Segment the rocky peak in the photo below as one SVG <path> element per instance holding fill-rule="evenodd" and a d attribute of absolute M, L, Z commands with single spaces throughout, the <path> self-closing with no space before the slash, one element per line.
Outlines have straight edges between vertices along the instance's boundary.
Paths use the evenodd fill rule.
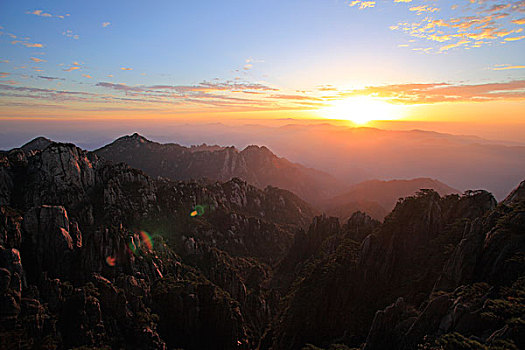
<path fill-rule="evenodd" d="M 504 204 L 509 205 L 516 202 L 525 201 L 525 180 L 520 183 L 518 187 L 513 190 L 504 200 L 503 202 Z"/>
<path fill-rule="evenodd" d="M 43 150 L 44 149 L 48 146 L 53 143 L 53 141 L 45 137 L 41 136 L 30 141 L 22 146 L 21 149 L 25 151 Z"/>
<path fill-rule="evenodd" d="M 363 240 L 367 236 L 373 232 L 380 225 L 380 221 L 374 219 L 367 214 L 360 211 L 356 211 L 349 219 L 343 229 L 349 234 L 351 238 L 359 242 Z"/>
<path fill-rule="evenodd" d="M 142 144 L 151 143 L 153 142 L 149 140 L 143 136 L 137 133 L 132 133 L 134 134 L 130 135 L 123 136 L 114 141 L 116 142 L 114 143 L 123 143 Z"/>

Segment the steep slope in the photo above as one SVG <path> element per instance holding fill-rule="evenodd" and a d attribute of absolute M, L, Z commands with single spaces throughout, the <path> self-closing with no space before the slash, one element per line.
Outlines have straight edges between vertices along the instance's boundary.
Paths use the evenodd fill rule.
<path fill-rule="evenodd" d="M 309 206 L 290 192 L 270 187 L 260 190 L 237 178 L 225 183 L 204 184 L 153 180 L 142 172 L 122 164 L 114 165 L 70 144 L 51 143 L 28 151 L 16 149 L 0 155 L 0 282 L 0 348 L 72 348 L 80 346 L 147 349 L 180 348 L 249 349 L 257 342 L 277 303 L 268 294 L 263 284 L 269 276 L 269 265 L 287 252 L 296 230 L 310 222 L 313 214 Z M 173 326 L 181 330 L 174 333 Z"/>
<path fill-rule="evenodd" d="M 323 207 L 328 214 L 346 219 L 354 212 L 360 210 L 366 212 L 376 219 L 381 220 L 393 209 L 398 199 L 413 195 L 421 189 L 432 189 L 442 196 L 450 194 L 459 193 L 460 192 L 437 180 L 428 178 L 417 178 L 408 180 L 391 180 L 387 181 L 375 180 L 366 181 L 352 186 L 348 191 L 325 202 Z"/>
<path fill-rule="evenodd" d="M 524 202 L 498 205 L 492 195 L 484 191 L 471 191 L 462 196 L 454 195 L 443 197 L 431 190 L 424 190 L 399 202 L 393 212 L 359 244 L 338 225 L 334 218 L 320 218 L 314 227 L 326 227 L 320 231 L 311 229 L 299 243 L 296 239 L 291 251 L 309 252 L 301 256 L 294 253 L 297 277 L 283 301 L 282 308 L 263 339 L 261 347 L 275 349 L 300 349 L 307 343 L 323 347 L 339 343 L 335 348 L 362 347 L 369 349 L 412 349 L 422 347 L 452 349 L 478 345 L 472 348 L 486 349 L 497 346 L 514 349 L 523 348 L 523 313 L 525 309 L 522 294 L 525 263 L 523 256 L 525 249 L 523 211 Z"/>
<path fill-rule="evenodd" d="M 264 188 L 269 185 L 289 190 L 308 201 L 315 203 L 336 193 L 343 187 L 338 181 L 328 174 L 293 163 L 283 158 L 278 157 L 265 147 L 249 146 L 240 152 L 233 147 L 206 146 L 206 145 L 187 147 L 176 144 L 161 144 L 148 140 L 136 133 L 130 136 L 121 137 L 112 143 L 94 151 L 98 156 L 117 162 L 124 162 L 134 167 L 142 170 L 154 177 L 160 176 L 175 180 L 185 180 L 207 178 L 213 181 L 226 181 L 236 177 L 240 178 L 257 187 Z"/>

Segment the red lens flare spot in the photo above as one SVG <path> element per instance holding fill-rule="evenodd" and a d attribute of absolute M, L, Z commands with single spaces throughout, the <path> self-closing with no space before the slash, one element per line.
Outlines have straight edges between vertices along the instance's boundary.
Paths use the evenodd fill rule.
<path fill-rule="evenodd" d="M 116 258 L 111 256 L 108 256 L 106 259 L 106 264 L 107 262 L 108 266 L 112 266 L 112 267 L 116 265 Z"/>
<path fill-rule="evenodd" d="M 140 231 L 140 235 L 142 242 L 146 247 L 149 251 L 153 250 L 153 241 L 150 235 L 145 231 Z"/>

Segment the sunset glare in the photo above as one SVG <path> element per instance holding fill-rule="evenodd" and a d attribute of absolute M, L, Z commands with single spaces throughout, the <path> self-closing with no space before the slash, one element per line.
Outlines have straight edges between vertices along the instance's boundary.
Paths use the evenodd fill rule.
<path fill-rule="evenodd" d="M 376 98 L 365 96 L 360 96 L 358 97 L 350 97 L 345 99 L 332 102 L 330 106 L 322 109 L 318 112 L 321 116 L 333 119 L 345 119 L 359 125 L 365 124 L 370 121 L 387 120 L 395 120 L 401 118 L 403 115 L 403 106 L 395 105 Z"/>

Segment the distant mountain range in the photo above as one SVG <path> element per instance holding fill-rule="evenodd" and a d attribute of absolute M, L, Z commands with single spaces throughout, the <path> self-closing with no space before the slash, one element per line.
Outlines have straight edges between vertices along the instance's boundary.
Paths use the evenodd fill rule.
<path fill-rule="evenodd" d="M 366 127 L 353 127 L 313 121 L 307 122 L 289 119 L 280 121 L 281 126 L 256 124 L 188 123 L 179 122 L 156 124 L 141 124 L 135 128 L 152 140 L 163 143 L 176 142 L 185 146 L 202 143 L 224 145 L 233 145 L 240 151 L 250 145 L 265 145 L 275 154 L 305 167 L 321 170 L 328 173 L 347 186 L 372 179 L 407 179 L 423 177 L 437 179 L 461 191 L 469 189 L 484 189 L 493 193 L 498 200 L 502 200 L 525 175 L 525 140 L 490 140 L 468 135 L 456 135 L 424 130 L 389 130 Z M 0 131 L 0 148 L 11 148 L 33 137 L 37 133 L 47 135 L 54 140 L 73 142 L 85 149 L 94 150 L 129 132 L 130 124 L 112 124 L 102 128 L 96 124 L 76 128 L 74 133 L 63 130 L 59 124 L 42 125 L 34 122 L 17 132 Z M 461 132 L 475 134 L 477 129 L 464 128 Z M 344 188 L 327 197 L 335 196 L 344 192 Z M 504 139 L 504 134 L 499 138 Z"/>
<path fill-rule="evenodd" d="M 337 216 L 345 221 L 356 211 L 364 211 L 375 219 L 382 220 L 395 206 L 398 199 L 413 195 L 422 189 L 433 189 L 442 196 L 450 194 L 459 194 L 459 191 L 437 180 L 428 178 L 418 178 L 409 180 L 393 180 L 387 181 L 373 180 L 362 182 L 351 187 L 348 191 L 329 200 L 324 203 L 323 207 L 329 215 Z"/>
<path fill-rule="evenodd" d="M 370 180 L 349 186 L 336 179 L 328 173 L 302 166 L 279 157 L 270 151 L 267 147 L 251 145 L 240 151 L 235 148 L 204 144 L 187 147 L 174 143 L 163 144 L 154 142 L 137 133 L 121 137 L 109 144 L 94 151 L 97 156 L 115 162 L 122 162 L 144 171 L 152 177 L 162 177 L 177 181 L 198 180 L 218 181 L 223 182 L 237 177 L 261 189 L 271 186 L 289 190 L 329 214 L 347 220 L 354 212 L 361 211 L 378 220 L 382 220 L 386 214 L 392 210 L 399 198 L 413 195 L 421 189 L 433 189 L 441 195 L 461 192 L 437 180 L 428 178 L 383 181 L 379 180 Z M 21 147 L 25 152 L 42 149 L 54 142 L 44 137 L 38 137 Z"/>
<path fill-rule="evenodd" d="M 240 178 L 257 187 L 264 188 L 269 185 L 289 190 L 311 203 L 316 203 L 323 198 L 327 198 L 336 194 L 344 187 L 342 183 L 327 173 L 300 165 L 279 157 L 272 153 L 267 147 L 251 145 L 240 151 L 233 147 L 210 146 L 205 144 L 197 146 L 185 147 L 174 143 L 162 144 L 151 141 L 136 133 L 132 135 L 122 137 L 107 145 L 94 151 L 96 155 L 115 162 L 125 162 L 131 166 L 142 170 L 154 177 L 164 177 L 173 180 L 208 179 L 212 181 L 227 181 L 235 177 Z"/>

